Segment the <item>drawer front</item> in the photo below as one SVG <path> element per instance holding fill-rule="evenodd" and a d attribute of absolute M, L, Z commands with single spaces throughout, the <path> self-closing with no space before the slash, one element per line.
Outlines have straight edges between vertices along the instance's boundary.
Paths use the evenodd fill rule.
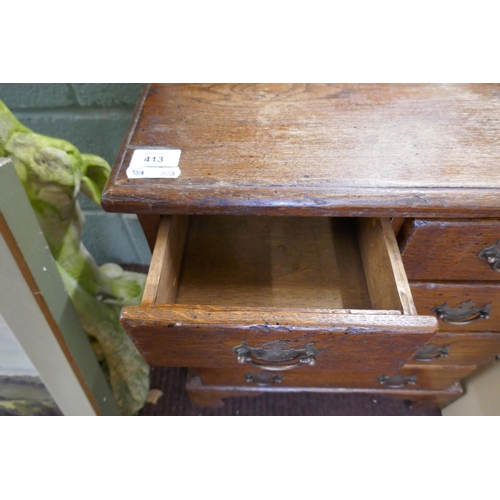
<path fill-rule="evenodd" d="M 413 297 L 419 314 L 434 314 L 439 318 L 439 331 L 478 331 L 493 332 L 500 331 L 500 283 L 484 283 L 410 283 Z M 436 312 L 431 312 L 436 308 L 440 309 Z M 438 314 L 444 315 L 440 318 Z"/>
<path fill-rule="evenodd" d="M 500 353 L 500 334 L 476 333 L 453 333 L 439 332 L 429 343 L 412 358 L 411 363 L 415 364 L 446 365 L 460 366 L 465 365 L 481 365 L 486 363 Z"/>
<path fill-rule="evenodd" d="M 391 371 L 397 370 L 431 339 L 437 331 L 437 321 L 429 316 L 424 317 L 394 314 L 350 314 L 327 310 L 317 311 L 264 308 L 240 308 L 176 305 L 146 308 L 142 306 L 123 308 L 122 323 L 138 349 L 149 364 L 158 366 L 233 367 L 243 363 L 248 366 L 273 365 L 268 369 L 326 370 L 331 369 L 372 371 L 376 369 Z"/>
<path fill-rule="evenodd" d="M 430 315 L 418 316 L 389 219 L 242 217 L 191 217 L 164 216 L 161 221 L 142 302 L 139 307 L 125 307 L 122 312 L 122 324 L 147 362 L 152 365 L 218 368 L 245 365 L 270 370 L 291 370 L 310 371 L 334 369 L 344 371 L 397 370 L 431 339 L 437 330 L 437 320 Z"/>
<path fill-rule="evenodd" d="M 464 220 L 449 220 L 445 219 L 427 220 L 416 219 L 406 221 L 400 233 L 400 246 L 404 265 L 409 280 L 500 280 L 500 250 L 495 247 L 496 243 L 500 240 L 500 219 Z"/>
<path fill-rule="evenodd" d="M 390 376 L 386 376 L 384 372 L 344 372 L 338 371 L 294 372 L 269 372 L 251 368 L 239 367 L 235 369 L 197 369 L 196 373 L 204 385 L 221 386 L 276 387 L 354 388 L 385 389 L 445 389 L 458 382 L 476 369 L 475 365 L 460 368 L 448 367 L 426 367 L 410 365 L 399 370 Z"/>

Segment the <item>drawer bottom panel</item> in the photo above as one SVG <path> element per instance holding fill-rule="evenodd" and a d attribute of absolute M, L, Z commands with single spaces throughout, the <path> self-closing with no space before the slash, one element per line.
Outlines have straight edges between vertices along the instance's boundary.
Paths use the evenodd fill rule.
<path fill-rule="evenodd" d="M 217 386 L 270 387 L 274 386 L 285 387 L 310 387 L 365 388 L 378 389 L 382 388 L 395 389 L 444 389 L 459 381 L 475 370 L 476 366 L 468 366 L 459 368 L 444 366 L 423 366 L 407 365 L 395 374 L 387 375 L 382 373 L 319 371 L 293 370 L 280 372 L 260 370 L 252 367 L 242 367 L 227 369 L 198 369 L 194 371 L 203 384 Z"/>

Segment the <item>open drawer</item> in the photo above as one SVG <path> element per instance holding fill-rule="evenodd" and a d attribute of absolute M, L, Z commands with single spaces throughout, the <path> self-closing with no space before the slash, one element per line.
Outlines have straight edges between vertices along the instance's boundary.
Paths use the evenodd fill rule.
<path fill-rule="evenodd" d="M 151 365 L 225 368 L 245 363 L 267 370 L 284 370 L 288 369 L 373 371 L 391 373 L 397 370 L 430 340 L 437 330 L 437 321 L 434 317 L 417 315 L 392 228 L 388 219 L 360 218 L 234 216 L 162 216 L 143 299 L 140 306 L 125 307 L 122 312 L 122 324 L 145 359 Z"/>

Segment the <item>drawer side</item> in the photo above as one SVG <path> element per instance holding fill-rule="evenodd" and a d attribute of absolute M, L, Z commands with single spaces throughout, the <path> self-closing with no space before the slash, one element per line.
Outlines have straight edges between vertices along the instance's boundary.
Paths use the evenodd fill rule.
<path fill-rule="evenodd" d="M 359 228 L 359 238 L 366 279 L 373 309 L 392 309 L 399 310 L 406 314 L 416 315 L 417 313 L 395 236 L 390 220 L 386 218 L 362 218 L 358 220 Z"/>

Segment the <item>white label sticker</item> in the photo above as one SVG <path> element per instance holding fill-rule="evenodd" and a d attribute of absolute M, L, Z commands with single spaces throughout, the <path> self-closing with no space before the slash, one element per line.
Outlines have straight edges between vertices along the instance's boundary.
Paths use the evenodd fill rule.
<path fill-rule="evenodd" d="M 176 178 L 180 176 L 181 170 L 177 167 L 137 167 L 129 166 L 126 171 L 127 177 L 132 179 L 143 178 Z"/>
<path fill-rule="evenodd" d="M 127 177 L 132 179 L 143 178 L 175 178 L 179 177 L 181 172 L 178 166 L 181 154 L 181 149 L 138 149 L 133 152 L 132 158 L 129 166 L 126 171 Z"/>
<path fill-rule="evenodd" d="M 178 167 L 181 154 L 181 149 L 150 149 L 148 150 L 135 150 L 132 157 L 130 165 L 132 167 Z"/>

